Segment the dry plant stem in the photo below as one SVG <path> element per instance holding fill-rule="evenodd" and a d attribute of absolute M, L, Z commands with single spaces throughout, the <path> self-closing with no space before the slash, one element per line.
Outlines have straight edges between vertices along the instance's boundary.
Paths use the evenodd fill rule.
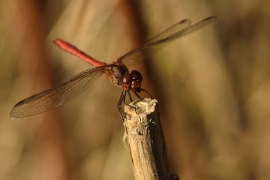
<path fill-rule="evenodd" d="M 153 99 L 141 99 L 133 102 L 125 106 L 125 112 L 127 115 L 124 120 L 125 134 L 125 138 L 127 138 L 129 145 L 131 158 L 134 166 L 134 174 L 136 180 L 161 180 L 170 179 L 168 168 L 166 152 L 166 147 L 163 133 L 160 121 L 159 116 L 157 105 L 157 100 Z"/>

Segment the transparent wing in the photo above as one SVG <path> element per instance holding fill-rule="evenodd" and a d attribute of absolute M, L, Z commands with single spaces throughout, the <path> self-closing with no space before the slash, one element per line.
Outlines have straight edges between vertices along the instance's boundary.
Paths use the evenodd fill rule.
<path fill-rule="evenodd" d="M 146 42 L 144 45 L 145 47 L 148 44 L 150 44 L 154 42 L 157 42 L 161 40 L 171 36 L 172 34 L 176 34 L 175 33 L 180 31 L 190 26 L 191 25 L 191 21 L 189 19 L 185 19 L 173 25 L 167 29 L 155 36 Z"/>
<path fill-rule="evenodd" d="M 103 66 L 102 67 L 90 69 L 82 72 L 76 75 L 65 82 L 45 91 L 32 96 L 26 99 L 21 101 L 14 106 L 10 113 L 10 117 L 14 119 L 26 117 L 34 115 L 45 112 L 60 106 L 65 103 L 77 96 L 87 89 L 94 81 L 98 77 L 102 74 L 103 69 L 107 67 Z"/>
<path fill-rule="evenodd" d="M 136 49 L 129 52 L 118 59 L 118 61 L 122 61 L 125 62 L 130 60 L 134 60 L 136 61 L 145 59 L 150 54 L 158 50 L 158 49 L 163 47 L 172 41 L 179 38 L 191 33 L 209 24 L 215 20 L 216 20 L 216 16 L 212 16 L 192 25 L 189 25 L 192 23 L 188 20 L 183 20 L 167 29 L 158 35 L 151 39 L 145 44 L 142 46 Z"/>

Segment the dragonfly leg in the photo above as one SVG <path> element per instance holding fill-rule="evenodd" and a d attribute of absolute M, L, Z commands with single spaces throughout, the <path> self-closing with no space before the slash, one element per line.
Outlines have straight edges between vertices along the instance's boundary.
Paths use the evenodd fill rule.
<path fill-rule="evenodd" d="M 141 88 L 140 90 L 146 93 L 150 96 L 151 99 L 153 99 L 153 98 L 149 92 L 144 89 Z"/>
<path fill-rule="evenodd" d="M 137 94 L 139 93 L 135 92 L 134 93 L 139 99 L 133 103 L 135 104 L 141 101 L 143 99 Z M 151 99 L 153 99 L 153 98 L 149 92 L 144 89 L 141 88 L 140 90 L 146 93 L 150 96 Z"/>
<path fill-rule="evenodd" d="M 129 90 L 128 92 L 127 90 L 130 101 L 131 103 L 133 101 Z"/>
<path fill-rule="evenodd" d="M 132 100 L 133 102 L 132 97 L 129 90 L 127 90 L 127 91 L 129 98 L 130 102 L 132 102 Z M 124 101 L 123 103 L 127 106 L 131 107 L 129 108 L 134 108 L 134 109 L 136 112 L 136 108 L 135 107 L 128 104 Z M 140 97 L 136 94 L 139 99 Z M 133 92 L 133 91 L 132 90 L 132 92 Z"/>
<path fill-rule="evenodd" d="M 136 113 L 137 113 L 135 107 L 130 105 L 126 103 L 126 98 L 127 94 L 128 94 L 130 102 L 133 102 L 132 97 L 129 90 L 124 90 L 124 88 L 121 92 L 117 106 L 118 106 L 118 110 L 121 117 L 124 122 L 124 118 L 126 117 L 126 113 L 124 111 L 121 106 L 123 105 L 121 104 L 124 104 L 132 108 L 134 108 Z M 142 99 L 138 93 L 139 92 L 133 91 L 132 91 L 136 96 L 139 99 L 134 102 L 134 104 L 135 104 L 141 101 Z M 153 98 L 150 94 L 149 92 L 144 89 L 139 89 L 142 91 L 146 93 L 152 98 Z"/>
<path fill-rule="evenodd" d="M 118 108 L 119 114 L 122 119 L 123 122 L 124 120 L 124 119 L 126 115 L 126 114 L 122 108 L 121 106 L 123 102 L 124 103 L 125 103 L 126 91 L 123 89 L 121 92 L 117 106 Z"/>
<path fill-rule="evenodd" d="M 141 98 L 137 92 L 136 91 L 132 91 L 137 97 L 138 99 L 142 99 Z"/>

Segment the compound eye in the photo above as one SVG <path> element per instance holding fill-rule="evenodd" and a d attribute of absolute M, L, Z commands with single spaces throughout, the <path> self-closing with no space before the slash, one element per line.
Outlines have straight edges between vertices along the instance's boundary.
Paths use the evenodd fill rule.
<path fill-rule="evenodd" d="M 136 91 L 138 91 L 139 92 L 141 87 L 142 81 L 142 76 L 140 72 L 135 70 L 134 70 L 130 73 L 132 77 L 131 87 L 130 85 L 131 90 Z"/>
<path fill-rule="evenodd" d="M 122 78 L 122 86 L 124 90 L 130 90 L 130 88 L 132 81 L 132 75 L 130 74 L 125 74 Z"/>

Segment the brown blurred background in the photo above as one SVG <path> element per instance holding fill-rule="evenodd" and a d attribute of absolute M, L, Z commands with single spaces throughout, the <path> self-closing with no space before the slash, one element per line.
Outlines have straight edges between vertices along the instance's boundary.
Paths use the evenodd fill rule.
<path fill-rule="evenodd" d="M 181 179 L 199 180 L 266 180 L 270 179 L 270 48 L 270 1 L 249 0 L 229 1 L 173 0 L 167 1 L 157 0 L 133 1 L 109 0 L 79 0 L 38 0 L 14 0 L 8 1 L 2 0 L 0 6 L 0 44 L 1 67 L 0 76 L 0 101 L 1 105 L 0 116 L 0 180 L 7 180 L 65 180 L 71 179 L 88 180 L 126 180 L 133 179 L 132 165 L 129 155 L 122 142 L 123 128 L 116 106 L 121 89 L 114 86 L 103 76 L 96 80 L 89 90 L 58 109 L 39 115 L 15 121 L 10 120 L 9 112 L 17 102 L 60 83 L 72 76 L 91 67 L 84 62 L 61 50 L 52 43 L 54 39 L 61 38 L 75 45 L 97 59 L 107 62 L 112 62 L 125 53 L 141 45 L 147 40 L 178 21 L 187 18 L 194 23 L 214 14 L 219 18 L 210 25 L 192 34 L 173 42 L 150 58 L 132 67 L 143 72 L 144 81 L 143 85 L 159 102 L 160 114 L 166 141 L 170 172 L 177 173 Z"/>

